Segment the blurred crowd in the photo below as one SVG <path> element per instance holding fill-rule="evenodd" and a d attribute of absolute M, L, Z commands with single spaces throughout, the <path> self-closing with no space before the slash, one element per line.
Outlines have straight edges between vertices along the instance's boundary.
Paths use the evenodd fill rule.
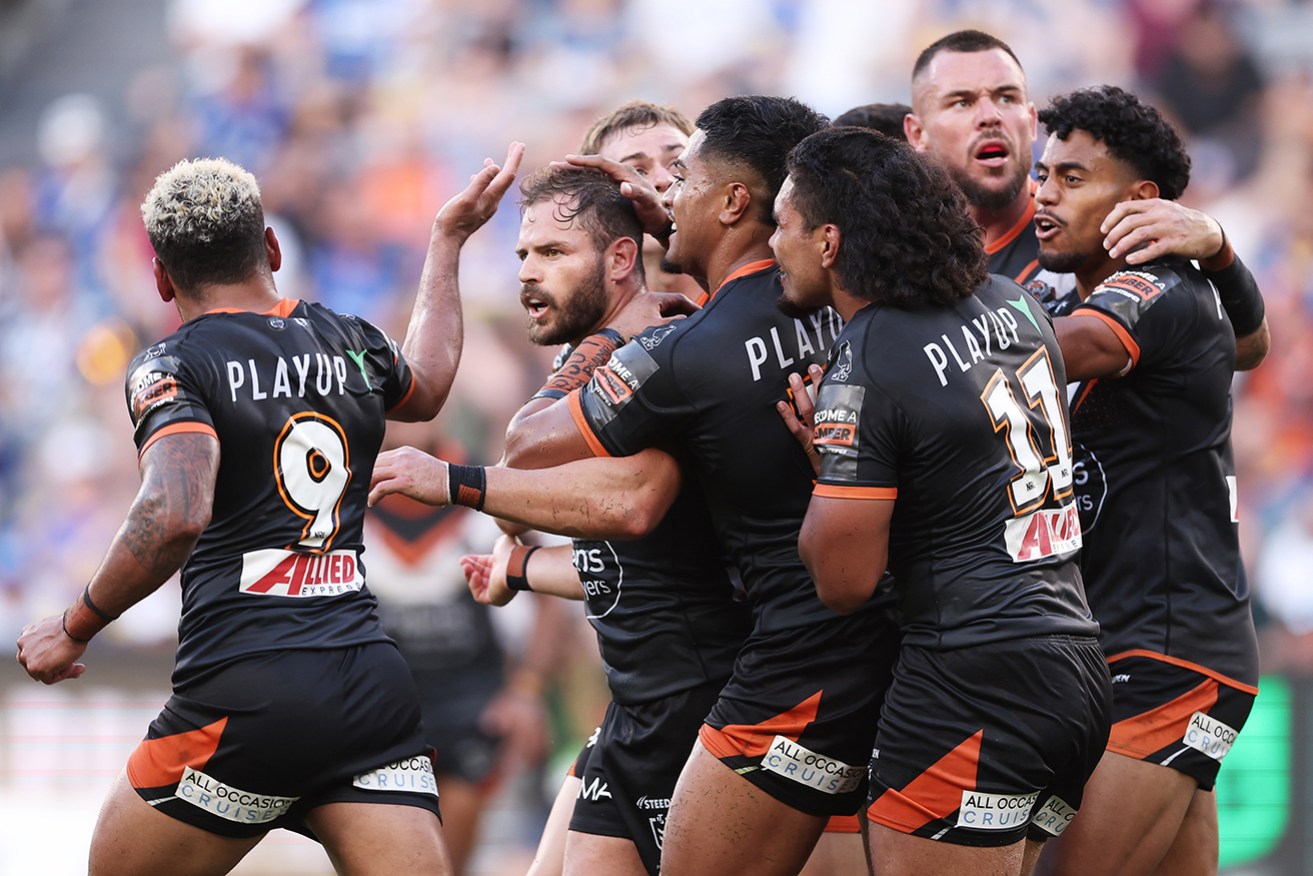
<path fill-rule="evenodd" d="M 1010 41 L 1025 65 L 1035 103 L 1071 87 L 1108 82 L 1133 88 L 1172 115 L 1188 136 L 1196 171 L 1184 201 L 1217 217 L 1265 291 L 1273 352 L 1261 369 L 1237 378 L 1235 435 L 1243 541 L 1264 626 L 1266 667 L 1313 669 L 1313 601 L 1306 585 L 1313 566 L 1313 380 L 1313 158 L 1313 10 L 1308 3 L 1138 0 L 852 3 L 844 0 L 385 0 L 175 0 L 164 4 L 177 64 L 152 63 L 149 49 L 119 104 L 72 92 L 51 103 L 32 132 L 37 162 L 0 162 L 0 628 L 12 631 L 67 604 L 86 581 L 135 492 L 138 477 L 121 382 L 130 356 L 177 326 L 177 313 L 156 297 L 138 205 L 156 175 L 184 156 L 223 155 L 254 171 L 285 252 L 279 289 L 367 317 L 403 334 L 434 211 L 489 157 L 500 160 L 510 140 L 526 141 L 528 170 L 575 149 L 588 122 L 626 100 L 639 97 L 675 105 L 691 116 L 724 95 L 757 92 L 793 95 L 832 115 L 870 101 L 906 101 L 911 65 L 920 48 L 952 29 L 977 26 Z M 519 214 L 510 202 L 467 246 L 461 271 L 467 322 L 466 350 L 455 394 L 435 427 L 463 443 L 474 461 L 495 462 L 505 421 L 537 385 L 550 355 L 524 340 L 513 249 Z M 177 596 L 166 593 L 110 628 L 105 646 L 146 647 L 172 642 Z"/>

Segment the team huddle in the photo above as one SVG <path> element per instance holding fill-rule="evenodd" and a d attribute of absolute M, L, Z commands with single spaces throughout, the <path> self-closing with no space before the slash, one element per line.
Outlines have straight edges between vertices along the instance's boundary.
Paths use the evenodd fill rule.
<path fill-rule="evenodd" d="M 386 419 L 429 420 L 443 407 L 463 346 L 458 267 L 463 244 L 496 213 L 525 153 L 518 142 L 438 211 L 406 338 L 400 345 L 367 321 L 278 295 L 279 240 L 265 224 L 256 179 L 224 159 L 185 161 L 160 176 L 142 207 L 161 299 L 176 302 L 183 327 L 133 360 L 127 383 L 143 486 L 100 568 L 73 606 L 22 631 L 17 659 L 45 684 L 78 677 L 90 638 L 181 569 L 183 604 L 172 696 L 109 793 L 92 838 L 91 873 L 226 873 L 274 827 L 314 836 L 342 874 L 453 873 L 414 681 L 378 619 L 361 554 L 366 507 L 393 493 L 494 516 L 505 533 L 488 552 L 461 560 L 475 599 L 501 606 L 525 590 L 581 601 L 597 636 L 612 703 L 563 782 L 531 874 L 1208 874 L 1218 867 L 1215 778 L 1257 695 L 1258 654 L 1238 536 L 1230 435 L 1233 373 L 1259 365 L 1269 346 L 1261 294 L 1215 220 L 1180 205 L 1191 161 L 1175 129 L 1153 108 L 1113 85 L 1078 89 L 1035 109 L 1013 50 L 985 32 L 958 31 L 923 50 L 894 128 L 874 106 L 838 125 L 794 98 L 748 96 L 719 99 L 691 121 L 674 109 L 636 100 L 596 122 L 573 154 L 520 182 L 520 295 L 531 343 L 563 347 L 552 373 L 510 422 L 499 466 L 459 465 L 409 447 L 380 452 Z M 529 530 L 569 536 L 573 545 L 533 545 Z M 1041 122 L 1048 134 L 1030 175 Z"/>

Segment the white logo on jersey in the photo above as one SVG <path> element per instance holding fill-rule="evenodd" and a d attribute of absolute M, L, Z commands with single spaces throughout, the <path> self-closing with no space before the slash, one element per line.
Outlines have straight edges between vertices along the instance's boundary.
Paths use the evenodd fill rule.
<path fill-rule="evenodd" d="M 963 790 L 956 826 L 984 830 L 1007 830 L 1023 825 L 1030 820 L 1031 811 L 1038 797 L 1038 791 L 1021 795 L 988 794 L 973 790 Z"/>
<path fill-rule="evenodd" d="M 829 794 L 842 794 L 856 789 L 867 772 L 867 767 L 850 765 L 814 752 L 786 737 L 776 735 L 767 753 L 762 757 L 761 768 L 776 773 L 799 783 Z"/>
<path fill-rule="evenodd" d="M 779 327 L 772 327 L 766 336 L 748 338 L 744 343 L 754 383 L 763 378 L 762 366 L 773 356 L 779 370 L 788 370 L 799 362 L 814 358 L 828 348 L 829 344 L 836 340 L 843 326 L 842 321 L 832 309 L 825 308 L 807 317 L 805 322 L 799 319 L 794 320 L 794 334 L 792 338 L 782 338 Z"/>
<path fill-rule="evenodd" d="M 304 598 L 337 595 L 360 590 L 364 583 L 355 551 L 345 550 L 331 551 L 324 554 L 313 554 L 274 549 L 267 549 L 244 553 L 239 591 L 256 595 Z"/>

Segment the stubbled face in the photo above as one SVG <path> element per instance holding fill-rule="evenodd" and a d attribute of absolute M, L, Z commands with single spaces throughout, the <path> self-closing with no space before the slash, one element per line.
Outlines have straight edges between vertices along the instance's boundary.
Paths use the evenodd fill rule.
<path fill-rule="evenodd" d="M 630 128 L 613 135 L 603 143 L 599 151 L 602 157 L 632 167 L 651 182 L 658 192 L 664 193 L 675 180 L 670 169 L 688 143 L 689 137 L 673 125 L 663 123 Z"/>
<path fill-rule="evenodd" d="M 946 51 L 938 53 L 913 84 L 914 113 L 907 120 L 908 140 L 917 150 L 934 154 L 955 178 L 973 209 L 989 212 L 1002 211 L 1022 197 L 1030 170 L 1032 149 L 1037 137 L 1037 112 L 1027 98 L 1024 76 L 1019 66 L 1001 48 L 967 53 Z"/>
<path fill-rule="evenodd" d="M 1133 169 L 1109 153 L 1104 143 L 1082 130 L 1073 130 L 1065 141 L 1050 135 L 1036 168 L 1039 185 L 1036 195 L 1037 210 L 1035 220 L 1041 266 L 1050 271 L 1077 274 L 1099 270 L 1110 261 L 1103 245 L 1104 235 L 1100 228 L 1104 219 L 1117 203 L 1130 197 L 1137 179 Z"/>
<path fill-rule="evenodd" d="M 784 182 L 775 200 L 774 211 L 777 226 L 770 240 L 770 245 L 780 266 L 782 283 L 782 292 L 777 304 L 780 310 L 788 316 L 801 317 L 832 303 L 831 287 L 821 262 L 825 241 L 822 228 L 806 229 L 804 218 L 793 205 L 794 184 L 790 176 Z"/>
<path fill-rule="evenodd" d="M 723 183 L 718 174 L 719 167 L 715 161 L 704 159 L 701 150 L 706 135 L 700 130 L 695 130 L 687 145 L 672 167 L 675 182 L 664 192 L 663 202 L 671 213 L 675 223 L 665 260 L 684 273 L 705 281 L 710 249 L 720 237 L 716 225 L 721 206 L 720 197 Z"/>
<path fill-rule="evenodd" d="M 610 302 L 605 283 L 604 254 L 598 252 L 592 237 L 576 222 L 565 222 L 560 209 L 569 206 L 568 200 L 558 198 L 536 202 L 524 208 L 516 252 L 521 260 L 519 278 L 522 285 L 520 300 L 527 316 L 527 331 L 530 341 L 539 345 L 552 345 L 578 341 L 596 328 L 607 314 Z"/>

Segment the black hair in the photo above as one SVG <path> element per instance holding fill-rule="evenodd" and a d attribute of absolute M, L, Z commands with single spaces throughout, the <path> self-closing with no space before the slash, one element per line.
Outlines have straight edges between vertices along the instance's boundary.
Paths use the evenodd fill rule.
<path fill-rule="evenodd" d="M 1155 108 L 1141 101 L 1133 94 L 1111 84 L 1076 90 L 1053 98 L 1038 116 L 1049 132 L 1065 141 L 1073 130 L 1083 130 L 1105 145 L 1112 156 L 1134 168 L 1140 178 L 1150 180 L 1158 185 L 1160 196 L 1166 200 L 1177 200 L 1186 189 L 1190 178 L 1191 160 L 1177 131 Z"/>
<path fill-rule="evenodd" d="M 807 229 L 830 223 L 840 228 L 841 240 L 833 271 L 844 290 L 866 300 L 907 309 L 927 306 L 946 307 L 973 294 L 987 276 L 987 261 L 980 227 L 969 216 L 962 191 L 939 163 L 914 151 L 908 144 L 862 128 L 837 126 L 807 137 L 789 155 L 788 169 L 793 185 L 792 202 Z"/>
<path fill-rule="evenodd" d="M 868 128 L 895 139 L 905 140 L 904 118 L 913 111 L 912 107 L 902 103 L 871 103 L 851 108 L 833 119 L 832 125 L 836 127 L 843 126 L 854 126 Z"/>
<path fill-rule="evenodd" d="M 757 218 L 765 224 L 773 226 L 773 202 L 787 174 L 786 163 L 789 151 L 807 136 L 826 127 L 829 119 L 796 99 L 758 95 L 725 98 L 712 104 L 699 115 L 695 123 L 705 136 L 700 148 L 701 155 L 751 169 L 765 189 Z"/>

